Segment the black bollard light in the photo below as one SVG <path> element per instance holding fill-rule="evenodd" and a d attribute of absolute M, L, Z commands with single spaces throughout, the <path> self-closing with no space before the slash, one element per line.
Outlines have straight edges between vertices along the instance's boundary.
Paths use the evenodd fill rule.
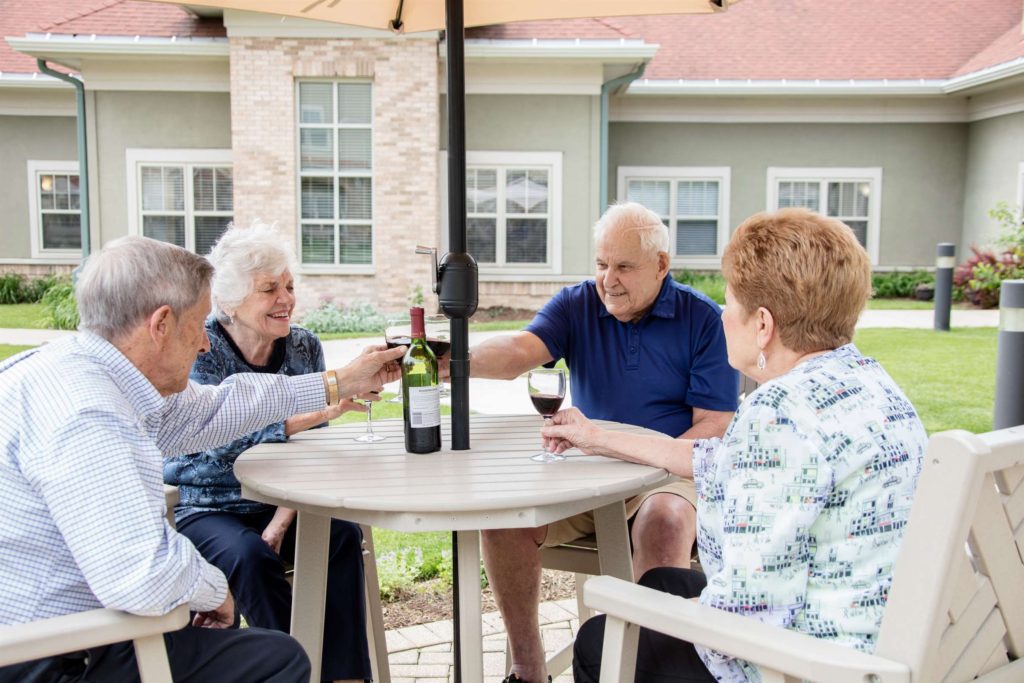
<path fill-rule="evenodd" d="M 951 243 L 938 243 L 937 250 L 934 296 L 934 329 L 938 331 L 949 331 L 952 299 L 952 292 L 953 270 L 955 266 L 955 245 Z"/>
<path fill-rule="evenodd" d="M 1024 280 L 1006 280 L 1001 283 L 1000 292 L 1000 319 L 998 337 L 996 372 L 996 388 L 993 424 L 993 429 L 1001 429 L 1020 425 L 1024 425 Z"/>

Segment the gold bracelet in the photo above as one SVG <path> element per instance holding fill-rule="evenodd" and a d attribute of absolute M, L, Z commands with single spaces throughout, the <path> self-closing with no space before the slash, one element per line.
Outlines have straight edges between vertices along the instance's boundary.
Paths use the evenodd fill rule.
<path fill-rule="evenodd" d="M 330 370 L 323 373 L 326 381 L 328 394 L 327 406 L 336 406 L 340 401 L 339 391 L 337 378 L 334 370 Z"/>

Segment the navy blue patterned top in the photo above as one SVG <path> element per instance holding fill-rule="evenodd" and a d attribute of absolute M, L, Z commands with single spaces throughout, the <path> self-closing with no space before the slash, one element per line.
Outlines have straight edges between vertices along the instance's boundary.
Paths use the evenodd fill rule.
<path fill-rule="evenodd" d="M 164 458 L 164 481 L 179 487 L 180 501 L 174 510 L 177 522 L 193 514 L 212 511 L 227 511 L 237 513 L 251 513 L 268 509 L 266 504 L 241 498 L 240 484 L 233 472 L 234 462 L 241 453 L 257 444 L 287 441 L 283 422 L 278 422 L 243 437 L 225 446 L 197 453 Z M 257 368 L 248 364 L 216 319 L 212 317 L 205 324 L 212 349 L 197 358 L 190 374 L 192 380 L 201 384 L 218 385 L 226 378 L 237 373 L 266 372 L 290 376 L 325 371 L 325 361 L 321 343 L 313 333 L 293 324 L 288 336 L 278 341 L 271 359 L 271 366 Z"/>

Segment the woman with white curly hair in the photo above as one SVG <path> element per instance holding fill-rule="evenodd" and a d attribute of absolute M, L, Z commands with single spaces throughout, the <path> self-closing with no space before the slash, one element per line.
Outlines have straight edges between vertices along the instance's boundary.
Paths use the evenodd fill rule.
<path fill-rule="evenodd" d="M 249 625 L 289 632 L 292 590 L 285 578 L 284 561 L 293 559 L 295 547 L 295 511 L 244 499 L 232 466 L 240 453 L 259 443 L 286 441 L 291 434 L 325 424 L 347 410 L 365 410 L 364 406 L 343 399 L 338 405 L 319 411 L 295 416 L 248 435 L 224 447 L 165 459 L 164 481 L 179 487 L 180 501 L 174 510 L 178 531 L 189 538 L 207 560 L 224 571 L 239 610 Z M 202 384 L 218 384 L 235 373 L 250 372 L 295 375 L 325 370 L 323 348 L 314 333 L 291 323 L 295 305 L 292 252 L 275 228 L 258 223 L 249 228 L 230 227 L 208 255 L 215 269 L 211 289 L 213 315 L 205 322 L 211 350 L 197 358 L 189 377 Z M 371 672 L 366 638 L 361 533 L 357 524 L 333 519 L 331 529 L 324 638 L 332 646 L 323 650 L 322 680 L 370 680 Z M 376 395 L 363 395 L 358 398 L 376 400 Z"/>

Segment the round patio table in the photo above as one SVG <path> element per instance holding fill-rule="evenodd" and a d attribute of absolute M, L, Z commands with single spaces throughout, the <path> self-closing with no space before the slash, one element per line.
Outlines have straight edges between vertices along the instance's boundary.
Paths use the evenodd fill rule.
<path fill-rule="evenodd" d="M 471 450 L 450 451 L 450 421 L 445 417 L 442 426 L 442 451 L 422 455 L 405 453 L 401 420 L 376 420 L 374 431 L 388 438 L 378 443 L 360 443 L 352 440 L 366 429 L 362 422 L 304 432 L 283 443 L 261 444 L 243 453 L 234 466 L 244 497 L 298 510 L 292 625 L 292 633 L 308 652 L 313 668 L 312 681 L 319 681 L 330 519 L 335 518 L 406 532 L 446 530 L 458 532 L 458 573 L 465 578 L 478 576 L 480 557 L 480 530 L 541 526 L 581 512 L 594 510 L 601 572 L 633 580 L 623 500 L 675 479 L 664 470 L 570 450 L 565 461 L 550 463 L 533 462 L 529 457 L 540 450 L 540 416 L 513 416 L 474 416 L 471 423 Z M 461 651 L 457 664 L 465 681 L 483 681 L 479 584 L 465 579 L 459 587 Z M 598 421 L 604 427 L 627 432 L 656 434 L 641 427 Z"/>

